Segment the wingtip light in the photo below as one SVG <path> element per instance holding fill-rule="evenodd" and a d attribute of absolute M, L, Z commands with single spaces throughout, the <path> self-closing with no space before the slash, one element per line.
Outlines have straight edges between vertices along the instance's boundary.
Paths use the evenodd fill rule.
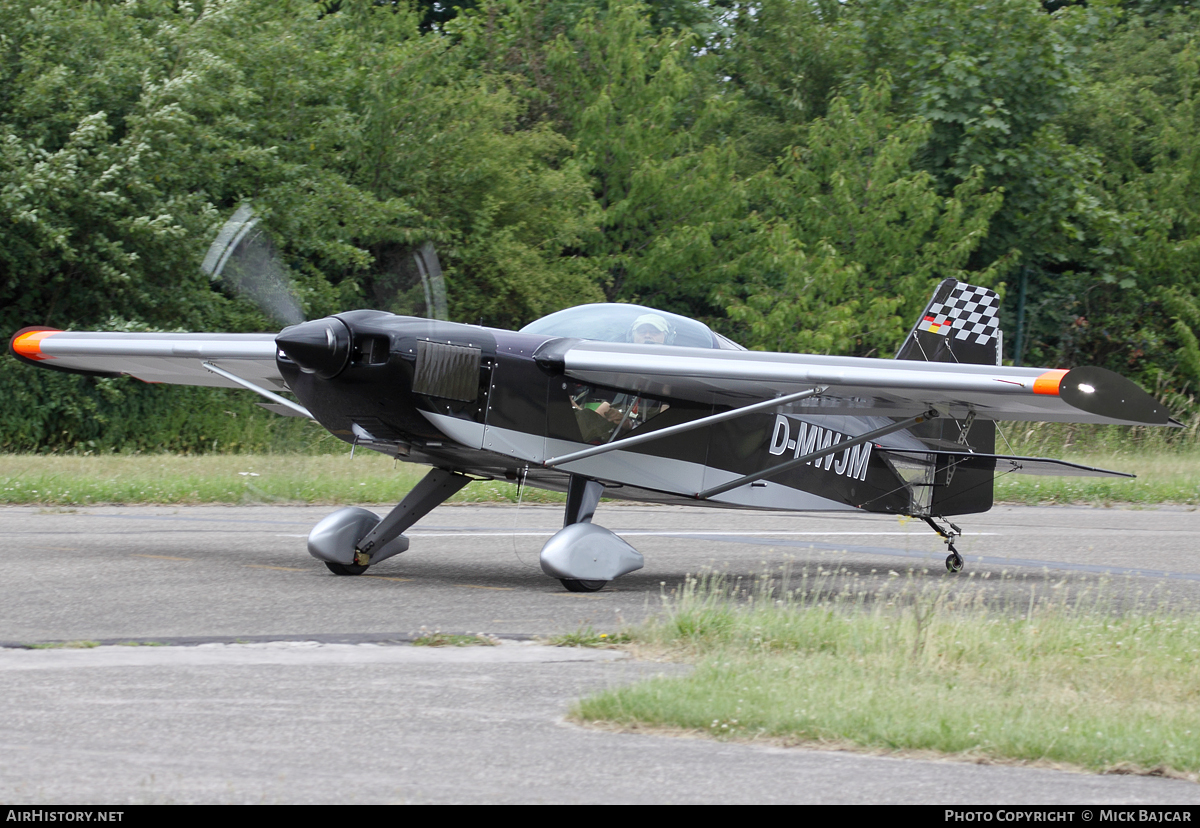
<path fill-rule="evenodd" d="M 1067 370 L 1056 370 L 1048 371 L 1037 377 L 1034 382 L 1032 391 L 1036 394 L 1055 395 L 1059 395 L 1060 391 L 1060 384 L 1063 377 L 1067 374 Z"/>
<path fill-rule="evenodd" d="M 39 361 L 53 358 L 41 351 L 41 341 L 46 338 L 61 331 L 50 329 L 35 329 L 18 332 L 13 338 L 10 345 L 12 352 L 19 356 L 32 360 Z"/>

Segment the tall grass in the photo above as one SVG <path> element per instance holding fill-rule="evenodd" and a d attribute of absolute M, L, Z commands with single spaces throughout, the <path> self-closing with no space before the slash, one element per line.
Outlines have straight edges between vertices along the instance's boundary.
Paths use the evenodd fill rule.
<path fill-rule="evenodd" d="M 829 573 L 802 573 L 793 586 L 767 587 L 747 597 L 717 578 L 692 579 L 680 593 L 664 598 L 664 616 L 631 633 L 640 644 L 697 662 L 694 673 L 610 690 L 580 702 L 573 714 L 581 720 L 681 729 L 724 737 L 857 747 L 877 751 L 933 751 L 972 759 L 1063 763 L 1093 770 L 1180 774 L 1194 778 L 1200 770 L 1200 617 L 1153 606 L 1120 607 L 1110 585 L 1078 588 L 1064 581 L 1042 590 L 977 579 L 950 590 L 951 579 L 897 575 L 862 587 Z"/>
<path fill-rule="evenodd" d="M 1170 504 L 1197 505 L 1200 501 L 1200 448 L 1185 446 L 1178 449 L 1148 449 L 1141 451 L 1127 449 L 1059 452 L 1027 452 L 1036 456 L 1054 456 L 1084 465 L 1136 474 L 1136 478 L 1050 476 L 1015 474 L 999 474 L 995 483 L 995 501 L 1034 504 L 1063 504 L 1068 503 L 1106 505 L 1126 503 L 1139 505 Z"/>
<path fill-rule="evenodd" d="M 1181 413 L 1183 428 L 1166 428 L 1159 426 L 1125 426 L 1038 422 L 1004 422 L 998 424 L 997 450 L 1002 453 L 1011 448 L 1015 453 L 1069 459 L 1072 455 L 1163 453 L 1188 453 L 1200 450 L 1200 414 L 1192 400 L 1185 400 L 1186 405 L 1175 406 Z"/>
<path fill-rule="evenodd" d="M 1015 474 L 1001 474 L 996 478 L 995 501 L 1034 504 L 1077 503 L 1103 505 L 1124 503 L 1144 505 L 1164 503 L 1194 505 L 1200 503 L 1200 413 L 1187 417 L 1183 428 L 1104 426 L 1056 423 L 999 423 L 996 445 L 997 453 L 1061 459 L 1088 466 L 1131 473 L 1137 478 L 1050 476 Z"/>

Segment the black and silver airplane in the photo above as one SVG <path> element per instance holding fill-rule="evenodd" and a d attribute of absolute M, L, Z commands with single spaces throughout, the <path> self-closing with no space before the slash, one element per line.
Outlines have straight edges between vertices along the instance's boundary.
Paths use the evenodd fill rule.
<path fill-rule="evenodd" d="M 345 442 L 433 468 L 384 518 L 359 507 L 342 508 L 318 523 L 309 536 L 308 551 L 337 575 L 356 575 L 409 547 L 404 531 L 472 480 L 502 478 L 568 494 L 563 528 L 542 547 L 541 568 L 571 591 L 593 591 L 644 564 L 640 553 L 592 520 L 601 497 L 660 503 L 798 511 L 856 510 L 919 517 L 947 541 L 950 572 L 964 566 L 953 542 L 961 530 L 948 518 L 990 509 L 996 473 L 1130 476 L 1056 460 L 997 454 L 995 420 L 1176 425 L 1164 405 L 1118 374 L 1094 366 L 1062 370 L 1002 366 L 997 294 L 948 279 L 940 284 L 894 360 L 748 351 L 693 319 L 635 305 L 597 303 L 559 311 L 516 332 L 361 309 L 295 325 L 277 334 L 66 332 L 42 328 L 24 328 L 10 340 L 11 354 L 32 365 L 100 376 L 130 375 L 149 382 L 248 388 L 269 400 L 262 405 L 280 414 L 310 417 Z"/>

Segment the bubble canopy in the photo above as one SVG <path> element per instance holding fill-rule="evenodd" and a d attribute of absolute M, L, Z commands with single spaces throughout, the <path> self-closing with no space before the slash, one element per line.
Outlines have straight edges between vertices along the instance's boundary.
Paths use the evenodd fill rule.
<path fill-rule="evenodd" d="M 546 316 L 522 328 L 520 332 L 542 335 L 612 342 L 633 342 L 633 328 L 648 325 L 661 329 L 664 323 L 667 329 L 664 344 L 695 348 L 737 350 L 745 349 L 701 323 L 681 315 L 633 304 L 598 303 L 573 307 Z"/>

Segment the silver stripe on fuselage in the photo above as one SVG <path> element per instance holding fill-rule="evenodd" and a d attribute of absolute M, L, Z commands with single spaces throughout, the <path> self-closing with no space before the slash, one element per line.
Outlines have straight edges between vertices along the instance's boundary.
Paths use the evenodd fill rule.
<path fill-rule="evenodd" d="M 604 481 L 691 497 L 697 492 L 742 477 L 739 473 L 709 467 L 701 463 L 619 450 L 567 464 L 560 470 Z M 556 456 L 588 447 L 581 443 L 544 437 L 514 430 L 489 426 L 422 410 L 423 415 L 438 429 L 455 441 L 473 448 L 481 447 L 532 464 L 540 463 L 545 456 Z M 854 511 L 854 506 L 771 481 L 760 481 L 763 485 L 747 485 L 705 501 L 695 501 L 698 506 L 708 502 L 755 508 L 810 511 Z"/>

